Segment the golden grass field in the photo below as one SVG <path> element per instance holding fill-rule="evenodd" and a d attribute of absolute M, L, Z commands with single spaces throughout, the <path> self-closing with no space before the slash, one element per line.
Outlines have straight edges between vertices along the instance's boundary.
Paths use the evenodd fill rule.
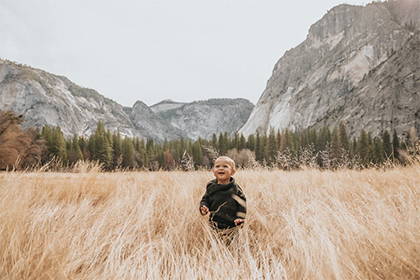
<path fill-rule="evenodd" d="M 235 177 L 247 196 L 248 210 L 247 221 L 237 240 L 229 248 L 222 244 L 207 226 L 206 219 L 199 214 L 198 207 L 206 182 L 213 178 L 211 172 L 203 171 L 192 172 L 60 173 L 43 172 L 27 173 L 16 172 L 0 173 L 0 279 L 420 279 L 420 165 L 384 171 L 377 170 L 349 171 L 325 171 L 311 170 L 291 172 L 277 171 L 238 171 Z"/>

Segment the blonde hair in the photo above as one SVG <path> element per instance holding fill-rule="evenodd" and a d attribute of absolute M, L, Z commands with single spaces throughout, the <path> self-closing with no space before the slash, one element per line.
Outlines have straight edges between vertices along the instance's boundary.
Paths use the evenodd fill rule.
<path fill-rule="evenodd" d="M 230 166 L 231 166 L 233 170 L 236 170 L 235 165 L 235 163 L 233 159 L 227 156 L 222 156 L 218 157 L 215 161 L 216 163 L 219 159 L 223 159 L 227 161 Z"/>

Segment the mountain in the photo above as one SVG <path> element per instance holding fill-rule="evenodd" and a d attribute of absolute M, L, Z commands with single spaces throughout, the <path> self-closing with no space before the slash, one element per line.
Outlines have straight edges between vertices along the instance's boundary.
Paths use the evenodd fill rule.
<path fill-rule="evenodd" d="M 185 105 L 188 103 L 186 103 L 176 102 L 170 99 L 166 99 L 164 100 L 151 106 L 151 108 L 155 113 L 159 114 L 163 117 L 165 118 L 165 112 L 168 111 L 180 108 Z"/>
<path fill-rule="evenodd" d="M 136 131 L 144 137 L 149 138 L 155 139 L 159 141 L 166 139 L 178 139 L 184 136 L 184 132 L 176 128 L 171 125 L 167 121 L 163 119 L 152 111 L 146 104 L 138 100 L 131 109 L 126 109 L 126 112 L 129 113 L 130 119 L 134 125 Z"/>
<path fill-rule="evenodd" d="M 24 115 L 24 125 L 39 128 L 46 125 L 60 126 L 65 136 L 69 136 L 75 133 L 79 135 L 89 135 L 94 132 L 98 121 L 103 121 L 106 128 L 113 130 L 119 129 L 122 135 L 153 138 L 162 141 L 166 138 L 173 139 L 180 137 L 181 132 L 175 129 L 167 122 L 154 113 L 144 104 L 137 103 L 131 108 L 125 108 L 116 102 L 105 97 L 94 90 L 81 87 L 75 84 L 65 77 L 51 74 L 41 70 L 3 60 L 0 60 L 0 110 L 9 110 Z"/>
<path fill-rule="evenodd" d="M 420 34 L 418 31 L 408 40 L 406 44 L 392 55 L 389 59 L 374 69 L 368 74 L 366 79 L 362 80 L 355 89 L 351 99 L 347 101 L 346 106 L 342 108 L 342 112 L 337 112 L 337 114 L 332 114 L 326 122 L 330 125 L 338 125 L 340 120 L 345 121 L 353 132 L 357 128 L 362 127 L 369 131 L 377 131 L 382 132 L 386 130 L 391 131 L 395 129 L 401 133 L 407 131 L 412 127 L 416 128 L 417 132 L 420 132 Z M 374 92 L 374 95 L 368 94 Z"/>
<path fill-rule="evenodd" d="M 249 101 L 224 99 L 220 101 L 215 100 L 194 102 L 186 104 L 177 102 L 175 107 L 169 104 L 175 102 L 167 100 L 153 106 L 153 110 L 141 101 L 137 101 L 132 107 L 124 107 L 114 101 L 103 96 L 94 90 L 78 86 L 65 77 L 51 74 L 42 70 L 0 59 L 0 110 L 6 111 L 10 110 L 18 114 L 24 115 L 24 123 L 26 127 L 60 126 L 65 136 L 70 136 L 74 133 L 81 135 L 89 135 L 94 132 L 98 121 L 103 121 L 106 128 L 115 131 L 119 129 L 120 133 L 130 137 L 151 138 L 158 141 L 186 138 L 196 138 L 195 135 L 199 135 L 203 138 L 209 135 L 207 131 L 217 127 L 215 132 L 226 131 L 230 134 L 240 128 L 245 122 L 251 111 L 253 106 Z M 175 116 L 182 115 L 181 120 L 177 123 L 175 118 L 166 117 L 173 109 L 184 107 L 181 111 L 174 112 Z M 244 106 L 242 112 L 237 112 L 237 108 Z M 231 117 L 230 121 L 224 120 L 226 116 Z"/>
<path fill-rule="evenodd" d="M 271 126 L 281 130 L 288 128 L 294 130 L 310 127 L 319 128 L 324 125 L 334 126 L 343 121 L 352 137 L 363 128 L 370 130 L 375 137 L 386 130 L 396 129 L 399 134 L 418 124 L 418 112 L 419 104 L 418 92 L 420 75 L 417 67 L 420 65 L 417 44 L 420 27 L 420 0 L 399 0 L 397 1 L 377 2 L 364 6 L 340 5 L 333 8 L 320 20 L 311 26 L 306 40 L 296 47 L 286 52 L 276 64 L 265 89 L 246 123 L 240 131 L 246 135 L 259 131 L 264 132 L 269 130 Z"/>
<path fill-rule="evenodd" d="M 212 99 L 204 101 L 197 101 L 190 103 L 178 103 L 171 100 L 165 100 L 152 106 L 151 109 L 156 113 L 169 122 L 172 126 L 177 128 L 184 132 L 188 138 L 195 140 L 200 138 L 210 139 L 214 133 L 218 134 L 226 131 L 230 135 L 239 130 L 246 122 L 254 106 L 251 102 L 245 99 L 237 98 L 239 99 Z"/>
<path fill-rule="evenodd" d="M 23 114 L 25 121 L 25 126 L 41 127 L 45 125 L 60 126 L 65 135 L 70 135 L 75 132 L 80 135 L 91 134 L 94 130 L 98 121 L 102 119 L 107 127 L 119 127 L 121 132 L 130 136 L 134 136 L 134 128 L 128 116 L 124 111 L 123 107 L 115 102 L 102 96 L 94 90 L 80 87 L 73 83 L 65 77 L 54 75 L 41 70 L 3 60 L 0 60 L 0 110 L 10 110 L 16 113 Z"/>

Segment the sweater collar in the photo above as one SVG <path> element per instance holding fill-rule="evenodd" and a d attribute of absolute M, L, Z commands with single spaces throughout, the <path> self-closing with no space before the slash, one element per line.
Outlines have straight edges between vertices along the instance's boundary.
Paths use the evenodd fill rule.
<path fill-rule="evenodd" d="M 229 189 L 232 185 L 233 184 L 235 183 L 235 179 L 232 177 L 230 177 L 230 180 L 228 184 L 222 185 L 217 183 L 217 178 L 216 178 L 211 181 L 212 185 L 211 191 L 210 189 L 209 192 L 212 193 L 217 191 Z"/>
<path fill-rule="evenodd" d="M 217 178 L 216 178 L 212 180 L 211 181 L 211 182 L 220 186 L 224 186 L 229 185 L 235 183 L 235 179 L 232 177 L 230 177 L 230 179 L 229 183 L 228 183 L 224 185 L 219 184 L 217 180 Z"/>

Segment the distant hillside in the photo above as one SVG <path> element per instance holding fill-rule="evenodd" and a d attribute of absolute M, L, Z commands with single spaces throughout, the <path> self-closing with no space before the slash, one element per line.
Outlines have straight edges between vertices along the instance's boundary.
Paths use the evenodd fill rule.
<path fill-rule="evenodd" d="M 213 133 L 227 132 L 231 134 L 239 130 L 246 122 L 254 106 L 249 100 L 240 99 L 212 99 L 204 101 L 198 101 L 190 103 L 177 103 L 171 100 L 166 100 L 151 106 L 152 110 L 170 123 L 175 127 L 181 130 L 190 138 L 195 140 L 199 138 L 211 139 Z"/>
<path fill-rule="evenodd" d="M 177 103 L 184 107 L 190 113 L 195 112 L 194 117 L 189 119 L 186 114 L 182 119 L 186 125 L 180 125 L 171 118 L 166 117 L 164 112 L 176 107 L 166 106 L 171 102 L 167 101 L 162 103 L 160 112 L 156 103 L 154 107 L 158 114 L 141 101 L 137 101 L 132 107 L 124 107 L 114 101 L 103 96 L 96 91 L 78 86 L 65 77 L 51 74 L 41 70 L 0 59 L 0 110 L 10 110 L 16 113 L 24 115 L 25 127 L 60 126 L 65 135 L 69 136 L 76 132 L 79 135 L 90 135 L 95 129 L 98 121 L 103 121 L 106 128 L 113 130 L 119 129 L 122 134 L 132 137 L 141 137 L 151 138 L 157 141 L 185 138 L 196 138 L 195 135 L 199 135 L 203 138 L 211 135 L 206 132 L 215 129 L 212 133 L 221 131 L 231 133 L 238 130 L 245 122 L 251 111 L 253 106 L 249 101 L 224 99 L 220 101 L 209 101 L 195 102 L 187 104 Z M 235 113 L 236 107 L 245 105 L 243 112 Z M 224 118 L 227 116 L 231 117 L 231 121 L 221 120 L 217 121 L 216 118 Z M 164 115 L 163 119 L 159 114 Z"/>

